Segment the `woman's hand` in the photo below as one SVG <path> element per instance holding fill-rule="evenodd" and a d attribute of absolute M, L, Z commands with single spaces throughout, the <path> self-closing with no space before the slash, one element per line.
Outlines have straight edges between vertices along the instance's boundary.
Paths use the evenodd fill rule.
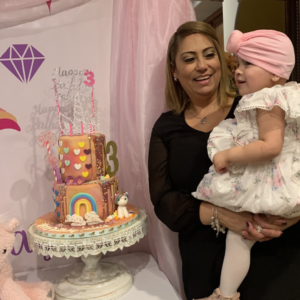
<path fill-rule="evenodd" d="M 213 160 L 214 167 L 216 172 L 222 174 L 226 172 L 227 172 L 227 168 L 230 164 L 227 153 L 229 152 L 226 150 L 218 152 L 214 155 Z"/>
<path fill-rule="evenodd" d="M 275 237 L 278 237 L 282 235 L 284 230 L 297 223 L 300 219 L 300 217 L 290 218 L 284 218 L 277 216 L 268 215 L 260 214 L 255 214 L 254 217 L 254 223 L 249 222 L 248 225 L 247 231 L 243 231 L 243 236 L 250 240 L 262 241 L 266 241 L 271 239 Z M 261 230 L 259 233 L 257 230 L 257 226 L 260 226 Z"/>

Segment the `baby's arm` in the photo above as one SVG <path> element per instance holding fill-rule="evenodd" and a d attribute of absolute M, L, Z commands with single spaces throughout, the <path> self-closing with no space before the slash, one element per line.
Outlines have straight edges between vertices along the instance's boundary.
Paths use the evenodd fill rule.
<path fill-rule="evenodd" d="M 285 112 L 280 107 L 276 106 L 270 111 L 268 111 L 257 109 L 257 121 L 259 129 L 259 140 L 248 144 L 243 147 L 236 147 L 217 153 L 214 158 L 215 167 L 217 172 L 222 170 L 231 163 L 244 164 L 265 162 L 272 159 L 280 154 L 282 149 L 284 139 L 285 127 Z"/>

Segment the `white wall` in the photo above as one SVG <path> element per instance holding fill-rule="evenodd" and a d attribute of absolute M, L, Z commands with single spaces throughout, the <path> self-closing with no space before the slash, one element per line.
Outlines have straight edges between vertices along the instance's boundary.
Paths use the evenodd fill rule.
<path fill-rule="evenodd" d="M 238 6 L 238 0 L 224 0 L 223 5 L 223 14 L 224 34 L 224 47 L 226 52 L 226 45 L 229 37 L 231 33 L 234 29 L 236 17 Z"/>
<path fill-rule="evenodd" d="M 198 6 L 195 6 L 195 10 L 196 18 L 198 21 L 203 21 L 207 18 L 209 17 L 216 11 L 222 7 L 222 3 L 220 2 L 204 1 L 200 1 L 202 2 L 196 5 Z"/>

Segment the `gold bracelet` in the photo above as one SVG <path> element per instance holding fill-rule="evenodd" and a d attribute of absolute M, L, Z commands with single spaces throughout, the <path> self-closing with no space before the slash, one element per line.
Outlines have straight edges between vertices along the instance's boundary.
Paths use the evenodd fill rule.
<path fill-rule="evenodd" d="M 216 206 L 213 206 L 212 211 L 211 222 L 211 226 L 216 232 L 216 237 L 218 237 L 219 233 L 220 232 L 224 234 L 225 232 L 225 227 L 219 223 L 218 216 L 218 214 Z"/>

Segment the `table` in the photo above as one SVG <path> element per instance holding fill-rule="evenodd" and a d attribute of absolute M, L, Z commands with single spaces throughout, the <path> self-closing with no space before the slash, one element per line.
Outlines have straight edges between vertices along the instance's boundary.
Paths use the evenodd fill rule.
<path fill-rule="evenodd" d="M 160 270 L 159 266 L 151 255 L 146 253 L 132 253 L 130 254 L 122 255 L 101 259 L 105 262 L 117 263 L 123 266 L 130 271 L 133 277 L 133 286 L 128 292 L 119 298 L 119 300 L 133 300 L 137 299 L 142 300 L 181 300 L 164 273 Z M 15 274 L 18 279 L 30 282 L 42 280 L 48 280 L 53 282 L 64 274 L 69 272 L 74 268 L 74 264 L 68 265 L 56 267 L 52 267 L 45 269 L 37 270 Z M 79 265 L 84 263 L 78 263 Z"/>

